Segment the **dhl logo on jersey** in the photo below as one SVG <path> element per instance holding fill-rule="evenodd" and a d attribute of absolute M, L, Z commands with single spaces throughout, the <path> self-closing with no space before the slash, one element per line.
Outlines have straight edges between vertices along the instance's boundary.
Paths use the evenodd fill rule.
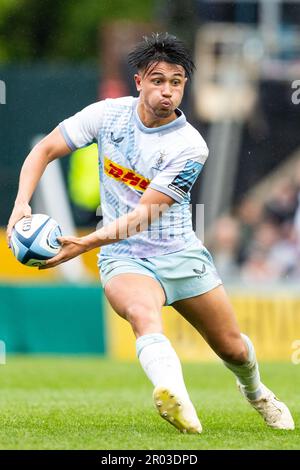
<path fill-rule="evenodd" d="M 120 181 L 129 186 L 133 187 L 139 191 L 145 191 L 150 183 L 150 180 L 137 173 L 130 169 L 124 167 L 110 160 L 106 157 L 104 157 L 104 170 L 106 175 L 118 181 Z"/>

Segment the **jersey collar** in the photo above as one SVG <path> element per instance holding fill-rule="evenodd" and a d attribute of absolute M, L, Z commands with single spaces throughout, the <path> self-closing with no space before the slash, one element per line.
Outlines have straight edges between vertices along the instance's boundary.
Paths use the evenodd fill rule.
<path fill-rule="evenodd" d="M 138 114 L 137 108 L 138 100 L 138 98 L 134 104 L 134 116 L 135 122 L 137 126 L 142 132 L 152 134 L 152 133 L 161 132 L 168 130 L 173 130 L 177 129 L 186 125 L 186 118 L 184 114 L 180 109 L 176 108 L 175 112 L 179 116 L 175 120 L 170 122 L 170 123 L 157 127 L 151 128 L 145 126 L 142 122 Z"/>

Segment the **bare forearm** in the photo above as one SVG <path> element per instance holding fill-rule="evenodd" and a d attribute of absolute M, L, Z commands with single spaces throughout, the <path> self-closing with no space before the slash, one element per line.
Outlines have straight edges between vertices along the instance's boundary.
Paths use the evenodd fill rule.
<path fill-rule="evenodd" d="M 19 187 L 13 210 L 9 219 L 7 227 L 7 242 L 10 247 L 10 241 L 12 229 L 16 223 L 24 217 L 31 217 L 31 207 L 29 206 L 29 202 L 48 163 L 49 163 L 56 158 L 68 154 L 70 150 L 65 141 L 59 129 L 60 128 L 55 128 L 52 132 L 34 147 L 27 157 L 22 167 L 19 180 Z"/>
<path fill-rule="evenodd" d="M 55 159 L 68 154 L 70 150 L 65 141 L 58 127 L 57 127 L 34 147 L 27 157 L 22 168 L 19 181 L 19 190 L 17 195 L 16 202 L 25 203 L 29 202 L 36 187 L 48 163 Z"/>
<path fill-rule="evenodd" d="M 48 159 L 46 154 L 44 150 L 40 147 L 36 146 L 29 154 L 24 162 L 20 173 L 18 195 L 17 193 L 16 202 L 19 203 L 29 203 L 33 193 L 48 163 Z"/>
<path fill-rule="evenodd" d="M 42 268 L 45 269 L 52 268 L 94 248 L 114 243 L 134 235 L 147 229 L 150 224 L 161 215 L 161 213 L 168 209 L 174 201 L 171 197 L 150 188 L 148 188 L 145 192 L 136 208 L 131 212 L 119 218 L 102 228 L 86 236 L 80 238 L 76 237 L 61 237 L 58 239 L 62 246 L 60 253 L 55 257 L 47 261 Z"/>
<path fill-rule="evenodd" d="M 123 239 L 125 239 L 147 229 L 148 226 L 158 215 L 147 206 L 139 205 L 135 210 L 117 219 L 111 223 L 92 233 L 84 237 L 83 240 L 86 245 L 88 250 L 98 247 L 114 243 Z"/>

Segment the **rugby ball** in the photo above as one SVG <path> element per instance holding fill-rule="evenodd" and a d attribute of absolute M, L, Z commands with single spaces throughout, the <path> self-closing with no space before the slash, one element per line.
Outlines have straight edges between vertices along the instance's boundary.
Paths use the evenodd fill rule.
<path fill-rule="evenodd" d="M 45 261 L 53 257 L 59 253 L 61 246 L 56 238 L 62 235 L 61 229 L 56 221 L 47 215 L 43 214 L 35 214 L 30 217 L 25 217 L 16 223 L 12 231 L 10 243 L 13 252 L 18 261 L 27 266 L 37 267 L 45 264 Z"/>

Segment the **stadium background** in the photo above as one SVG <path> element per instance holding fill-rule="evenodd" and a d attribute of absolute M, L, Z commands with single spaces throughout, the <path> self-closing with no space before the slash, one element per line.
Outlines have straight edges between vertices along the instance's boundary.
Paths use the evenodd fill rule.
<path fill-rule="evenodd" d="M 36 354 L 93 355 L 120 360 L 135 360 L 134 338 L 127 324 L 112 312 L 104 297 L 96 264 L 97 249 L 86 254 L 69 266 L 42 272 L 18 264 L 5 244 L 5 228 L 16 196 L 19 172 L 25 157 L 34 143 L 64 119 L 97 99 L 135 93 L 131 70 L 126 63 L 126 54 L 143 34 L 161 30 L 177 34 L 192 48 L 197 68 L 193 84 L 189 85 L 182 107 L 191 123 L 202 133 L 210 148 L 210 158 L 193 191 L 193 216 L 197 204 L 204 204 L 205 233 L 204 240 L 211 252 L 233 302 L 242 330 L 253 338 L 260 361 L 294 363 L 292 374 L 299 376 L 300 348 L 300 263 L 300 138 L 299 127 L 300 103 L 300 1 L 223 1 L 181 0 L 112 0 L 107 2 L 67 0 L 0 0 L 0 191 L 0 341 L 7 354 L 6 363 L 17 353 L 29 358 Z M 101 220 L 96 192 L 98 183 L 91 175 L 95 176 L 96 152 L 95 148 L 56 161 L 30 203 L 34 212 L 44 211 L 58 220 L 66 234 L 92 232 Z M 164 314 L 165 329 L 181 358 L 188 362 L 215 361 L 216 357 L 189 325 L 169 307 Z"/>

